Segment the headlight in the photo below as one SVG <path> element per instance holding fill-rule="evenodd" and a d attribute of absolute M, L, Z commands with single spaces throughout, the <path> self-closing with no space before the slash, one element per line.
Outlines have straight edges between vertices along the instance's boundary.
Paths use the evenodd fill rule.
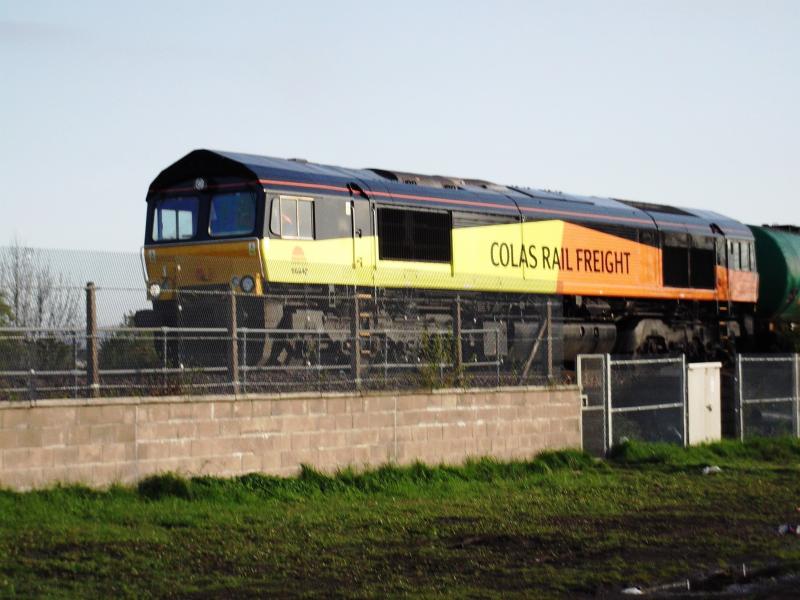
<path fill-rule="evenodd" d="M 254 279 L 250 276 L 246 276 L 241 279 L 240 286 L 245 293 L 249 293 L 253 291 L 255 287 L 255 283 Z"/>
<path fill-rule="evenodd" d="M 231 287 L 235 288 L 238 287 L 239 287 L 240 282 L 240 278 L 237 276 L 233 276 L 231 280 Z"/>
<path fill-rule="evenodd" d="M 154 283 L 149 286 L 149 292 L 150 296 L 154 299 L 157 299 L 161 292 L 161 287 L 158 283 Z"/>

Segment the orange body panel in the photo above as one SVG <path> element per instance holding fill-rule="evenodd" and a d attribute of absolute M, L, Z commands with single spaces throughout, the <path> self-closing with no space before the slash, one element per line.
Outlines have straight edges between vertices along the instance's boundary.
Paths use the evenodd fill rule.
<path fill-rule="evenodd" d="M 563 247 L 567 249 L 566 256 L 559 273 L 558 288 L 559 293 L 581 295 L 635 296 L 648 290 L 655 292 L 660 288 L 660 253 L 657 248 L 570 223 L 564 223 Z"/>
<path fill-rule="evenodd" d="M 751 272 L 728 270 L 730 299 L 735 302 L 757 302 L 759 278 L 757 273 Z"/>
<path fill-rule="evenodd" d="M 563 245 L 567 252 L 567 269 L 563 264 L 559 273 L 558 293 L 575 295 L 678 299 L 710 301 L 718 300 L 719 280 L 717 289 L 674 288 L 662 286 L 662 251 L 658 248 L 570 223 L 564 223 Z"/>

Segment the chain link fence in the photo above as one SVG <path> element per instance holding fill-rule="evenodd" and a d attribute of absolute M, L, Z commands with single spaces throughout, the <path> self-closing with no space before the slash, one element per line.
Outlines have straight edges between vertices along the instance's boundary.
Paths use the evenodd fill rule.
<path fill-rule="evenodd" d="M 402 328 L 374 327 L 356 318 L 337 318 L 335 324 L 311 323 L 308 328 L 259 328 L 239 326 L 240 319 L 228 318 L 228 326 L 182 326 L 137 327 L 128 319 L 117 327 L 99 326 L 89 318 L 85 328 L 0 327 L 0 397 L 7 399 L 31 399 L 109 395 L 143 395 L 351 390 L 356 388 L 402 389 L 468 386 L 534 385 L 561 380 L 560 358 L 552 350 L 559 342 L 541 334 L 546 322 L 538 322 L 533 335 L 519 334 L 507 320 L 499 319 L 479 324 L 430 323 L 418 319 Z M 208 304 L 209 313 L 224 313 L 216 304 L 227 307 L 227 316 L 236 310 L 242 296 L 217 294 Z M 90 288 L 86 296 L 102 295 L 105 290 Z M 340 305 L 353 304 L 353 299 L 339 299 Z"/>
<path fill-rule="evenodd" d="M 684 356 L 660 358 L 626 358 L 607 355 L 580 355 L 577 362 L 578 367 L 577 376 L 583 399 L 583 444 L 586 451 L 602 457 L 612 447 L 627 439 L 654 442 L 664 442 L 686 445 L 687 427 L 686 365 Z"/>
<path fill-rule="evenodd" d="M 611 395 L 609 404 L 610 418 L 608 437 L 610 446 L 618 444 L 624 438 L 686 445 L 686 375 L 685 356 L 670 358 L 631 359 L 610 358 Z"/>
<path fill-rule="evenodd" d="M 556 296 L 447 290 L 445 275 L 431 274 L 416 282 L 414 274 L 398 273 L 394 288 L 357 284 L 353 268 L 344 273 L 331 268 L 328 279 L 342 283 L 320 285 L 267 282 L 266 276 L 247 294 L 237 287 L 240 278 L 229 273 L 247 273 L 253 259 L 199 256 L 158 257 L 158 263 L 147 268 L 147 258 L 136 254 L 67 252 L 22 248 L 0 248 L 0 399 L 305 391 L 340 391 L 358 389 L 425 389 L 458 386 L 536 385 L 563 381 L 563 349 L 561 305 Z"/>
<path fill-rule="evenodd" d="M 589 452 L 601 456 L 624 439 L 687 444 L 688 421 L 687 366 L 684 357 L 632 359 L 607 355 L 580 355 L 577 361 L 577 378 L 583 398 L 583 446 Z M 800 436 L 800 355 L 741 355 L 736 356 L 734 399 L 731 412 L 736 416 L 738 438 L 759 437 Z"/>
<path fill-rule="evenodd" d="M 800 436 L 798 413 L 800 405 L 800 355 L 745 355 L 739 354 L 736 363 L 737 382 L 736 399 L 736 411 L 738 415 L 738 432 L 740 439 L 756 436 L 768 437 L 785 436 Z"/>

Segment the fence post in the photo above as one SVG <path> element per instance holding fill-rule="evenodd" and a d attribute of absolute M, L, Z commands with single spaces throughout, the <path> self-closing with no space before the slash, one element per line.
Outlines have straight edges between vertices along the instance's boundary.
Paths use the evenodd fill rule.
<path fill-rule="evenodd" d="M 167 331 L 167 327 L 163 326 L 161 327 L 162 341 L 162 379 L 164 388 L 168 387 L 167 386 L 168 378 L 167 370 L 168 366 L 168 356 Z"/>
<path fill-rule="evenodd" d="M 608 453 L 608 433 L 609 407 L 607 398 L 608 392 L 606 360 L 606 355 L 601 355 L 602 391 L 603 413 L 602 425 L 603 429 L 602 433 L 603 453 L 604 458 Z"/>
<path fill-rule="evenodd" d="M 79 391 L 78 390 L 79 385 L 78 374 L 78 330 L 74 330 L 73 333 L 72 343 L 73 347 L 73 375 L 74 373 L 73 382 L 74 386 L 73 393 L 75 399 L 77 399 Z"/>
<path fill-rule="evenodd" d="M 736 423 L 738 430 L 738 436 L 740 441 L 744 441 L 744 426 L 743 403 L 743 397 L 742 364 L 741 355 L 737 353 L 736 355 L 735 394 L 735 405 Z"/>
<path fill-rule="evenodd" d="M 610 354 L 604 354 L 605 370 L 605 401 L 606 429 L 607 435 L 605 452 L 607 453 L 613 447 L 613 439 L 612 390 L 612 363 Z"/>
<path fill-rule="evenodd" d="M 247 392 L 247 376 L 248 370 L 247 341 L 247 328 L 243 328 L 243 332 L 242 347 L 242 351 L 243 357 L 242 357 L 241 378 L 242 383 L 241 386 L 242 392 L 246 394 Z"/>
<path fill-rule="evenodd" d="M 36 390 L 35 381 L 36 373 L 35 369 L 30 369 L 28 373 L 28 399 L 32 404 L 36 397 Z"/>
<path fill-rule="evenodd" d="M 546 307 L 546 315 L 547 337 L 546 343 L 547 355 L 547 373 L 548 383 L 552 383 L 553 379 L 553 341 L 552 318 L 552 304 L 550 299 L 548 297 Z"/>
<path fill-rule="evenodd" d="M 87 398 L 99 397 L 100 393 L 99 384 L 99 361 L 97 331 L 96 290 L 94 282 L 88 282 L 86 286 L 86 350 Z"/>
<path fill-rule="evenodd" d="M 686 360 L 686 354 L 681 354 L 681 365 L 682 387 L 681 385 L 683 400 L 683 426 L 684 430 L 682 435 L 684 447 L 688 447 L 689 424 L 688 401 L 688 366 Z"/>
<path fill-rule="evenodd" d="M 457 295 L 453 308 L 453 331 L 454 341 L 453 350 L 454 354 L 455 382 L 459 386 L 463 385 L 463 364 L 462 341 L 462 309 L 460 300 L 460 296 Z"/>
<path fill-rule="evenodd" d="M 387 384 L 388 378 L 388 346 L 389 342 L 388 335 L 388 331 L 384 331 L 384 341 L 383 345 L 384 355 L 384 386 L 388 385 Z"/>
<path fill-rule="evenodd" d="M 229 311 L 228 334 L 229 341 L 228 350 L 228 377 L 232 386 L 233 394 L 239 394 L 239 369 L 238 350 L 237 327 L 237 316 L 236 295 L 232 288 L 229 295 Z"/>
<path fill-rule="evenodd" d="M 495 351 L 496 361 L 495 359 L 496 367 L 496 373 L 497 387 L 500 387 L 500 357 L 499 336 L 500 332 L 499 328 L 495 328 Z"/>
<path fill-rule="evenodd" d="M 353 339 L 353 347 L 351 365 L 355 388 L 358 390 L 361 386 L 361 381 L 360 377 L 361 371 L 361 338 L 360 315 L 359 305 L 358 288 L 354 286 L 353 291 L 353 304 L 351 332 Z"/>
<path fill-rule="evenodd" d="M 318 384 L 318 388 L 320 393 L 324 392 L 323 388 L 322 367 L 323 366 L 322 359 L 322 352 L 321 339 L 322 333 L 319 329 L 317 332 L 317 356 L 318 378 L 317 376 Z"/>
<path fill-rule="evenodd" d="M 800 354 L 795 354 L 794 358 L 794 431 L 795 437 L 800 437 Z"/>
<path fill-rule="evenodd" d="M 177 350 L 176 354 L 178 366 L 180 370 L 181 386 L 183 385 L 184 365 L 184 360 L 185 354 L 184 347 L 183 328 L 185 325 L 183 317 L 183 308 L 182 304 L 183 300 L 181 289 L 183 288 L 179 285 L 180 269 L 180 265 L 176 260 L 175 269 L 175 288 L 177 338 Z"/>

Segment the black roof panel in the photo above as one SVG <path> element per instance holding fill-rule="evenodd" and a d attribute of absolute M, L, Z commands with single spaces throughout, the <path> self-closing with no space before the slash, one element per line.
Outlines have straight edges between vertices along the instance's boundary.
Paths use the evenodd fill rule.
<path fill-rule="evenodd" d="M 351 169 L 314 163 L 303 160 L 291 160 L 234 152 L 203 150 L 195 150 L 161 172 L 150 185 L 151 193 L 202 176 L 239 176 L 269 187 L 295 187 L 349 194 L 349 186 L 355 184 L 376 201 L 454 210 L 514 213 L 530 219 L 558 219 L 625 224 L 632 227 L 650 229 L 655 228 L 713 235 L 711 224 L 716 224 L 725 234 L 750 237 L 750 232 L 742 223 L 712 212 L 590 196 L 575 195 L 549 190 L 505 186 L 474 179 L 423 175 L 378 169 Z M 404 181 L 417 181 L 413 185 Z"/>

